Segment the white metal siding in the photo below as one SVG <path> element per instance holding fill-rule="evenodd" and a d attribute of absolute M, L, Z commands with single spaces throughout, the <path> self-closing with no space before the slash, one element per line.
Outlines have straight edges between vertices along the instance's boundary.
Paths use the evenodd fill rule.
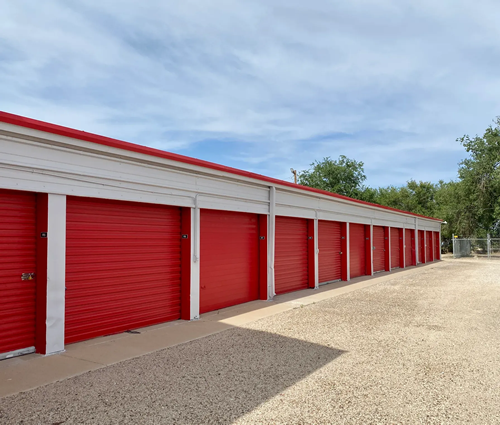
<path fill-rule="evenodd" d="M 434 221 L 328 196 L 273 184 L 252 178 L 190 164 L 61 136 L 0 122 L 0 176 L 3 188 L 39 192 L 161 204 L 174 206 L 195 207 L 195 197 L 198 196 L 198 207 L 203 208 L 240 211 L 269 215 L 269 186 L 276 186 L 276 214 L 286 216 L 398 227 L 415 228 L 431 231 L 440 231 L 440 223 Z"/>

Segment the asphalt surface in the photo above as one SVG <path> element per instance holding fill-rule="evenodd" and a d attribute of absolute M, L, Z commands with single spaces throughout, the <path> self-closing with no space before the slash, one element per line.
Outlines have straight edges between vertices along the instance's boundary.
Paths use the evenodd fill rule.
<path fill-rule="evenodd" d="M 270 423 L 283 424 L 337 423 L 341 424 L 400 423 L 463 423 L 500 424 L 500 262 L 452 260 L 421 267 L 416 273 L 396 273 L 392 279 L 367 288 L 260 320 L 256 322 L 130 360 L 0 400 L 0 424 L 161 424 L 165 423 L 186 424 Z"/>

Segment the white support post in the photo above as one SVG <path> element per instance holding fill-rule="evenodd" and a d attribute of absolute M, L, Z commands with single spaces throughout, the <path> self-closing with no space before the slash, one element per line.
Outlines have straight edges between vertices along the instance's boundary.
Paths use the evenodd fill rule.
<path fill-rule="evenodd" d="M 64 351 L 65 323 L 65 269 L 66 261 L 65 257 L 66 253 L 66 196 L 62 195 L 48 194 L 48 201 L 47 270 L 47 282 L 46 345 L 46 355 L 53 354 Z"/>
<path fill-rule="evenodd" d="M 350 281 L 350 229 L 349 222 L 347 222 L 346 225 L 346 239 L 347 239 L 346 243 L 346 247 L 347 253 L 346 251 L 347 259 L 347 281 Z"/>
<path fill-rule="evenodd" d="M 268 233 L 268 294 L 267 299 L 272 300 L 275 295 L 275 276 L 274 272 L 275 254 L 275 211 L 276 189 L 273 185 L 270 189 L 270 203 L 269 210 Z"/>
<path fill-rule="evenodd" d="M 423 239 L 424 248 L 423 253 L 423 262 L 426 263 L 427 263 L 427 235 L 425 230 L 424 229 L 423 234 L 424 238 Z"/>
<path fill-rule="evenodd" d="M 403 242 L 403 261 L 402 268 L 406 268 L 406 233 L 405 224 L 403 224 L 403 238 L 402 236 Z"/>
<path fill-rule="evenodd" d="M 392 255 L 391 249 L 392 251 L 391 242 L 391 227 L 389 226 L 387 226 L 388 232 L 388 242 L 389 252 L 388 256 L 389 266 L 389 271 L 392 271 L 392 262 L 391 253 Z"/>
<path fill-rule="evenodd" d="M 373 224 L 370 224 L 370 252 L 371 272 L 372 277 L 374 275 L 374 271 L 373 252 Z M 372 221 L 373 223 L 373 220 Z"/>
<path fill-rule="evenodd" d="M 319 235 L 319 223 L 317 215 L 317 210 L 316 213 L 316 217 L 314 221 L 314 256 L 314 261 L 315 289 L 319 289 L 319 243 L 318 239 Z"/>
<path fill-rule="evenodd" d="M 419 219 L 415 218 L 415 229 L 414 233 L 415 247 L 415 253 L 416 261 L 415 259 L 416 264 L 414 265 L 418 265 L 421 261 L 420 257 L 419 244 L 419 239 L 418 224 L 418 220 Z"/>
<path fill-rule="evenodd" d="M 196 207 L 191 209 L 192 220 L 191 221 L 191 250 L 192 254 L 191 261 L 191 273 L 190 296 L 190 320 L 198 320 L 200 316 L 200 210 L 198 207 L 196 198 Z"/>

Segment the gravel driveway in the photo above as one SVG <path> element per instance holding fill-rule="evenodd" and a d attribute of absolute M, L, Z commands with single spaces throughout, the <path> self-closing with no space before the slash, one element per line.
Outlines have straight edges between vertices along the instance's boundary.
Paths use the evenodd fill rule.
<path fill-rule="evenodd" d="M 126 423 L 140 424 L 185 423 L 201 424 L 252 423 L 292 424 L 327 423 L 351 424 L 386 423 L 474 423 L 481 424 L 500 423 L 500 263 L 483 261 L 450 260 L 423 267 L 416 272 L 394 274 L 393 279 L 367 288 L 273 316 L 240 328 L 235 328 L 185 344 L 160 351 L 0 400 L 0 424 L 93 424 Z"/>

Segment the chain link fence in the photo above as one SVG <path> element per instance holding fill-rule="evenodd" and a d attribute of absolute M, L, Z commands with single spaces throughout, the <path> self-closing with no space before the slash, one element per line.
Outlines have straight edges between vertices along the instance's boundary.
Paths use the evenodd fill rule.
<path fill-rule="evenodd" d="M 500 238 L 486 238 L 471 238 L 465 239 L 453 238 L 453 258 L 471 257 L 493 259 L 500 259 Z"/>

